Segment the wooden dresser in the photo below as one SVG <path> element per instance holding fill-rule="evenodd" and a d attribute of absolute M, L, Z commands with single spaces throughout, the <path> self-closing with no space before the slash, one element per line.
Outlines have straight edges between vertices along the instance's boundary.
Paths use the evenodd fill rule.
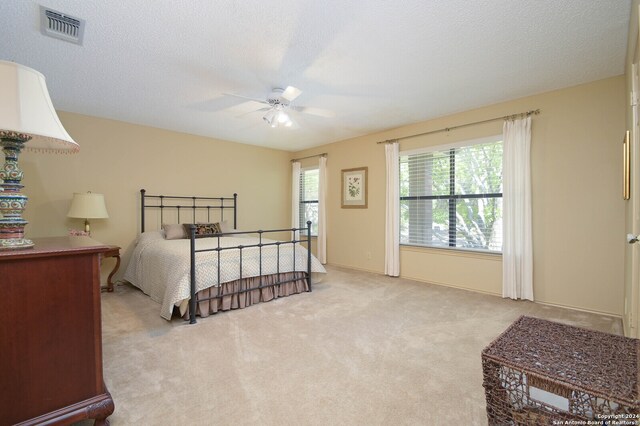
<path fill-rule="evenodd" d="M 108 424 L 107 418 L 114 410 L 114 403 L 103 381 L 101 325 L 100 258 L 110 248 L 87 237 L 56 237 L 50 238 L 34 239 L 35 248 L 21 250 L 0 251 L 0 372 L 0 425 L 15 424 L 66 424 L 85 419 L 96 419 L 96 425 Z"/>

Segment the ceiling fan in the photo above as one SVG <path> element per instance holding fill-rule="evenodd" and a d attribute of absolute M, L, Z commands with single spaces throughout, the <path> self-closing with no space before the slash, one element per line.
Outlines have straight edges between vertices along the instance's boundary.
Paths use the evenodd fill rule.
<path fill-rule="evenodd" d="M 292 103 L 302 92 L 301 90 L 289 85 L 286 89 L 278 88 L 274 88 L 266 99 L 260 99 L 243 96 L 235 94 L 224 94 L 227 95 L 256 102 L 267 105 L 252 112 L 262 111 L 266 112 L 262 119 L 272 127 L 291 127 L 294 123 L 287 111 L 294 111 L 302 113 L 324 117 L 334 117 L 334 112 L 322 109 L 310 107 L 292 105 Z"/>

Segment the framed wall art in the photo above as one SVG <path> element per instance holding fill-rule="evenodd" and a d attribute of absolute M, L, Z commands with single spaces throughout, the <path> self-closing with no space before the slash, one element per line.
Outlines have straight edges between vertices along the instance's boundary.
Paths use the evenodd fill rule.
<path fill-rule="evenodd" d="M 342 199 L 341 208 L 368 208 L 368 196 L 367 179 L 368 167 L 359 167 L 361 168 L 345 169 L 342 170 Z"/>

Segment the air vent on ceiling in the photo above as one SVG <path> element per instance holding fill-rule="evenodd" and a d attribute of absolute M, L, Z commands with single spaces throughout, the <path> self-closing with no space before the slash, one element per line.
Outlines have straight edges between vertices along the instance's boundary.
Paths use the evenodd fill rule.
<path fill-rule="evenodd" d="M 40 6 L 41 28 L 43 34 L 55 38 L 77 44 L 82 45 L 85 26 L 85 20 L 70 16 L 43 6 Z"/>

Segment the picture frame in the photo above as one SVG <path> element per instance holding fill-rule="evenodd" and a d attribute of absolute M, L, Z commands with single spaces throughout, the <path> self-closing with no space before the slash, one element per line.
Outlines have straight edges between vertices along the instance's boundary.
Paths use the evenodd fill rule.
<path fill-rule="evenodd" d="M 623 141 L 623 200 L 630 200 L 630 133 L 627 129 Z"/>
<path fill-rule="evenodd" d="M 360 168 L 342 169 L 342 199 L 341 208 L 368 208 L 368 167 L 358 167 Z"/>

